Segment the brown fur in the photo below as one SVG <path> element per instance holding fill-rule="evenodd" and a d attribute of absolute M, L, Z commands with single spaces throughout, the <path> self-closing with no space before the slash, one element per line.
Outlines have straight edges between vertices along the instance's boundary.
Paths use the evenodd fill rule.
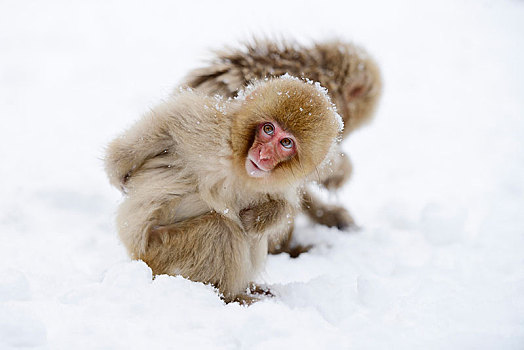
<path fill-rule="evenodd" d="M 209 66 L 192 71 L 186 78 L 183 84 L 211 95 L 218 94 L 228 97 L 234 97 L 250 80 L 280 76 L 287 73 L 295 76 L 317 81 L 328 90 L 345 123 L 344 136 L 370 121 L 379 98 L 382 86 L 379 68 L 375 62 L 363 48 L 341 41 L 319 42 L 310 47 L 303 46 L 296 43 L 267 41 L 254 39 L 252 43 L 248 43 L 237 49 L 231 48 L 216 52 L 216 56 Z"/>
<path fill-rule="evenodd" d="M 228 97 L 234 97 L 250 80 L 282 75 L 286 73 L 320 82 L 328 91 L 344 121 L 345 126 L 343 137 L 370 121 L 379 99 L 382 87 L 380 73 L 377 65 L 365 50 L 352 44 L 338 41 L 319 43 L 307 47 L 294 43 L 255 40 L 241 48 L 218 51 L 215 58 L 207 67 L 194 70 L 186 78 L 184 84 L 211 95 L 218 94 Z M 307 192 L 304 201 L 309 203 L 303 206 L 308 217 L 321 224 L 343 228 L 354 227 L 354 222 L 350 215 L 344 208 L 327 205 Z M 349 179 L 352 168 L 349 157 L 339 149 L 332 160 L 334 164 L 333 172 L 323 172 L 317 181 L 330 190 L 337 190 Z M 315 208 L 315 214 L 307 206 Z M 319 212 L 325 213 L 321 216 L 315 215 Z"/>
<path fill-rule="evenodd" d="M 228 301 L 252 302 L 252 298 L 245 294 L 249 284 L 263 266 L 268 248 L 268 240 L 277 240 L 276 236 L 288 230 L 299 202 L 298 195 L 299 188 L 307 176 L 321 165 L 326 164 L 327 155 L 333 150 L 339 129 L 332 105 L 314 86 L 297 80 L 280 78 L 257 84 L 245 99 L 229 100 L 210 97 L 198 92 L 184 91 L 167 99 L 109 145 L 105 165 L 111 183 L 127 194 L 118 211 L 117 222 L 120 237 L 132 258 L 144 260 L 156 274 L 179 274 L 193 280 L 214 284 Z M 267 178 L 251 178 L 239 164 L 244 163 L 253 135 L 252 124 L 269 116 L 287 127 L 296 136 L 298 144 L 303 147 L 292 160 L 282 163 Z M 313 132 L 316 125 L 322 126 L 322 132 Z M 301 107 L 313 115 L 301 113 Z M 281 98 L 282 92 L 290 97 Z"/>

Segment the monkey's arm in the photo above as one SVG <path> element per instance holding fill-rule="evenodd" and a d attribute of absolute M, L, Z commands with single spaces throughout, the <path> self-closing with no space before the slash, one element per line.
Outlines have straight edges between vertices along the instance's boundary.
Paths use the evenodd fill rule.
<path fill-rule="evenodd" d="M 284 200 L 280 200 L 270 199 L 270 200 L 254 206 L 246 208 L 240 211 L 239 216 L 244 228 L 248 232 L 260 233 L 264 231 L 279 225 L 289 223 L 290 225 L 295 214 L 295 210 L 291 204 Z"/>
<path fill-rule="evenodd" d="M 161 117 L 152 113 L 143 118 L 131 128 L 110 143 L 107 149 L 105 160 L 105 168 L 112 185 L 125 192 L 125 184 L 134 171 L 138 169 L 148 159 L 167 152 L 174 142 L 172 137 L 170 136 L 166 121 L 166 116 Z"/>

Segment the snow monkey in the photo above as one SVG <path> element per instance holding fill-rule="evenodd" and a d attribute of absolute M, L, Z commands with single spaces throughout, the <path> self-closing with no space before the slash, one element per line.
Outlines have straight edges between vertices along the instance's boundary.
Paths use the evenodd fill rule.
<path fill-rule="evenodd" d="M 197 89 L 211 95 L 220 94 L 229 97 L 235 97 L 245 84 L 251 80 L 274 76 L 279 76 L 286 73 L 320 82 L 322 86 L 326 87 L 345 123 L 343 137 L 370 121 L 379 98 L 382 84 L 379 69 L 371 57 L 362 49 L 352 44 L 336 41 L 315 44 L 309 47 L 289 43 L 256 40 L 237 49 L 228 49 L 217 52 L 216 56 L 207 67 L 194 70 L 186 78 L 184 84 L 192 88 Z M 343 207 L 325 204 L 313 196 L 311 192 L 306 191 L 303 196 L 302 207 L 311 219 L 321 224 L 346 229 L 356 226 L 352 217 Z M 341 187 L 351 175 L 352 166 L 348 157 L 339 148 L 332 160 L 334 164 L 333 171 L 324 173 L 319 183 L 329 190 L 335 190 Z M 289 236 L 283 245 L 289 247 Z M 275 247 L 272 252 L 280 252 Z"/>
<path fill-rule="evenodd" d="M 255 83 L 246 89 L 242 97 L 227 99 L 218 96 L 212 97 L 199 91 L 181 90 L 154 108 L 133 126 L 109 144 L 105 161 L 105 168 L 111 183 L 126 194 L 117 214 L 119 236 L 133 259 L 142 259 L 151 267 L 154 274 L 181 275 L 195 281 L 210 283 L 217 287 L 226 301 L 251 301 L 247 288 L 263 266 L 268 250 L 268 240 L 288 230 L 296 208 L 300 205 L 299 188 L 312 174 L 329 167 L 328 161 L 344 126 L 325 90 L 318 84 L 308 83 L 288 76 Z"/>

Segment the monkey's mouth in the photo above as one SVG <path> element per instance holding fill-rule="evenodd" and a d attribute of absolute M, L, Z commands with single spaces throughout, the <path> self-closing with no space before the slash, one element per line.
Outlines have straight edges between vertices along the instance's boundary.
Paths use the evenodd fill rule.
<path fill-rule="evenodd" d="M 259 178 L 267 176 L 270 172 L 262 168 L 254 161 L 248 157 L 246 158 L 245 167 L 247 172 L 249 176 L 257 178 Z"/>

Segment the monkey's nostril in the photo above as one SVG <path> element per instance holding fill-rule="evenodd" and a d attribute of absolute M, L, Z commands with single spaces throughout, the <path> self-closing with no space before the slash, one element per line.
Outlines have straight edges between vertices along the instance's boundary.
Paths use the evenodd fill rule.
<path fill-rule="evenodd" d="M 269 154 L 267 153 L 265 153 L 261 150 L 260 149 L 259 156 L 259 160 L 265 160 L 269 159 Z"/>

